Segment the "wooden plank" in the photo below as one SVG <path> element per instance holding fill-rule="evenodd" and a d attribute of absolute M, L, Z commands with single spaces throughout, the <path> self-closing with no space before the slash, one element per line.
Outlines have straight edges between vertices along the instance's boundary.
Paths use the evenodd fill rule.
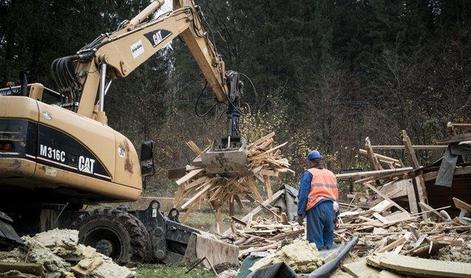
<path fill-rule="evenodd" d="M 405 221 L 410 219 L 411 217 L 411 215 L 407 212 L 398 212 L 391 214 L 384 217 L 386 221 L 387 221 L 390 223 L 401 221 Z"/>
<path fill-rule="evenodd" d="M 180 185 L 191 179 L 203 171 L 205 169 L 197 169 L 190 171 L 190 172 L 181 178 L 176 181 L 177 185 Z"/>
<path fill-rule="evenodd" d="M 241 220 L 234 216 L 231 216 L 231 219 L 236 222 L 244 226 L 247 226 L 247 223 Z"/>
<path fill-rule="evenodd" d="M 423 234 L 425 235 L 421 235 L 417 240 L 414 245 L 414 248 L 416 248 L 420 246 L 427 237 L 427 235 Z"/>
<path fill-rule="evenodd" d="M 198 156 L 202 154 L 203 152 L 193 141 L 190 141 L 186 142 L 187 145 L 194 154 Z"/>
<path fill-rule="evenodd" d="M 266 176 L 264 177 L 265 183 L 264 183 L 268 199 L 271 199 L 273 195 L 272 187 L 271 182 L 271 180 L 269 176 Z"/>
<path fill-rule="evenodd" d="M 446 149 L 448 145 L 411 145 L 413 149 L 418 150 L 441 150 Z M 406 146 L 402 145 L 372 145 L 373 150 L 404 150 Z"/>
<path fill-rule="evenodd" d="M 385 195 L 392 199 L 401 197 L 406 196 L 407 196 L 408 191 L 407 190 L 408 187 L 412 187 L 412 180 L 410 179 L 404 179 L 396 181 L 395 181 L 384 184 L 381 188 L 380 191 Z"/>
<path fill-rule="evenodd" d="M 455 197 L 452 198 L 455 206 L 457 208 L 466 210 L 467 212 L 471 212 L 471 205 Z"/>
<path fill-rule="evenodd" d="M 410 167 L 403 167 L 405 168 L 400 168 L 383 170 L 367 171 L 359 172 L 336 174 L 337 179 L 347 179 L 356 177 L 358 178 L 362 177 L 377 176 L 387 174 L 402 173 L 411 171 L 414 168 Z"/>
<path fill-rule="evenodd" d="M 426 190 L 425 181 L 423 175 L 420 175 L 414 178 L 416 179 L 414 180 L 417 188 L 418 196 L 419 197 L 418 200 L 425 203 L 428 203 L 427 193 Z"/>
<path fill-rule="evenodd" d="M 97 256 L 86 258 L 82 260 L 76 265 L 72 267 L 71 266 L 71 271 L 80 277 L 88 277 L 88 275 L 101 265 L 103 264 L 103 258 L 97 255 Z"/>
<path fill-rule="evenodd" d="M 375 170 L 381 170 L 383 169 L 381 165 L 372 148 L 371 147 L 371 143 L 369 137 L 366 137 L 365 142 L 365 148 L 367 152 L 367 155 L 371 168 Z"/>
<path fill-rule="evenodd" d="M 400 168 L 401 164 L 400 161 L 397 159 L 392 158 L 381 154 L 375 153 L 375 155 L 380 161 L 385 163 L 387 162 L 391 162 L 395 165 L 399 166 Z M 368 154 L 368 151 L 364 149 L 359 149 L 359 153 L 365 156 L 369 155 Z"/>
<path fill-rule="evenodd" d="M 373 216 L 377 219 L 384 224 L 389 224 L 389 221 L 384 217 L 378 213 L 373 213 Z"/>
<path fill-rule="evenodd" d="M 406 189 L 409 207 L 411 213 L 418 213 L 419 211 L 417 200 L 414 188 L 412 181 L 411 180 L 409 186 L 406 186 Z"/>
<path fill-rule="evenodd" d="M 367 183 L 364 183 L 365 187 L 366 186 L 375 192 L 384 199 L 390 202 L 396 207 L 402 211 L 405 212 L 410 213 L 402 207 L 400 206 L 395 202 L 383 194 L 378 190 L 374 187 Z"/>
<path fill-rule="evenodd" d="M 366 258 L 367 262 L 367 265 L 377 268 L 381 268 L 380 265 L 380 254 L 372 254 L 374 255 L 370 255 Z"/>
<path fill-rule="evenodd" d="M 383 247 L 376 251 L 376 252 L 381 253 L 389 251 L 405 243 L 407 240 L 403 235 L 402 237 L 395 241 Z"/>
<path fill-rule="evenodd" d="M 276 150 L 286 145 L 287 143 L 288 145 L 288 142 L 284 142 L 284 143 L 274 147 L 262 153 L 257 155 L 250 158 L 250 160 L 254 160 L 259 159 Z"/>
<path fill-rule="evenodd" d="M 438 219 L 441 219 L 447 221 L 446 217 L 445 217 L 438 212 L 437 210 L 426 204 L 422 202 L 419 202 L 419 204 L 423 212 L 424 211 L 430 212 L 432 213 L 438 217 Z"/>
<path fill-rule="evenodd" d="M 247 147 L 249 148 L 253 146 L 256 146 L 273 137 L 274 137 L 275 133 L 276 132 L 272 132 L 258 139 L 254 142 L 248 145 Z"/>
<path fill-rule="evenodd" d="M 189 207 L 192 203 L 202 195 L 206 193 L 213 185 L 212 182 L 208 182 L 208 183 L 204 188 L 200 190 L 191 198 L 181 206 L 181 209 L 184 210 Z"/>
<path fill-rule="evenodd" d="M 365 257 L 364 259 L 359 260 L 351 263 L 345 264 L 341 266 L 341 269 L 345 271 L 351 275 L 356 278 L 375 278 L 379 277 L 379 271 L 374 268 L 367 265 L 367 261 Z"/>
<path fill-rule="evenodd" d="M 259 205 L 247 214 L 241 219 L 242 221 L 248 223 L 248 225 L 249 225 L 251 221 L 249 220 L 253 218 L 253 216 L 260 212 L 263 208 L 263 207 Z M 280 190 L 273 194 L 272 198 L 270 199 L 268 199 L 262 202 L 262 205 L 266 207 L 267 206 L 274 202 L 279 198 L 285 193 L 284 189 L 282 190 Z M 228 229 L 222 234 L 225 236 L 226 236 L 231 232 L 230 229 Z"/>
<path fill-rule="evenodd" d="M 457 278 L 464 277 L 470 277 L 471 271 L 471 263 L 465 263 L 449 261 L 444 261 L 420 258 L 389 253 L 384 253 L 379 258 L 379 262 L 381 267 L 403 274 L 421 277 L 453 277 Z"/>
<path fill-rule="evenodd" d="M 382 201 L 373 207 L 369 209 L 375 212 L 380 213 L 388 209 L 393 206 L 393 204 L 387 200 L 384 200 Z"/>
<path fill-rule="evenodd" d="M 405 130 L 402 130 L 402 138 L 405 148 L 405 149 L 408 154 L 410 159 L 411 159 L 412 166 L 416 169 L 420 167 L 420 165 L 414 149 L 412 146 L 412 144 L 410 138 Z"/>

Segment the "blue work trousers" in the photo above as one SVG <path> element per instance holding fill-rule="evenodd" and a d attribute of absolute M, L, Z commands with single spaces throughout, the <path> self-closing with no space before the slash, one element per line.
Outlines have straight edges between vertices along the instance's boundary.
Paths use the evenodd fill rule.
<path fill-rule="evenodd" d="M 334 229 L 335 213 L 333 207 L 333 202 L 330 200 L 324 200 L 317 204 L 306 212 L 307 230 L 307 239 L 310 243 L 314 242 L 319 250 L 332 248 L 333 244 Z"/>

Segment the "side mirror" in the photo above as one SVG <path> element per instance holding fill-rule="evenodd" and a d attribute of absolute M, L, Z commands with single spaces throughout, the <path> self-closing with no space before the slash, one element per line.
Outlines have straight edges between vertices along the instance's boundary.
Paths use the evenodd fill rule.
<path fill-rule="evenodd" d="M 153 154 L 154 141 L 150 140 L 151 141 L 144 141 L 141 145 L 141 152 L 140 159 L 141 169 L 141 173 L 142 177 L 151 176 L 155 174 L 155 170 Z"/>

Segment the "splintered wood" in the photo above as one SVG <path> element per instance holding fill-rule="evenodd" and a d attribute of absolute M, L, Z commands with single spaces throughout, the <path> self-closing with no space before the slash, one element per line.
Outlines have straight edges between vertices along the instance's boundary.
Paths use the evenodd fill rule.
<path fill-rule="evenodd" d="M 270 199 L 272 196 L 272 186 L 271 179 L 278 178 L 280 173 L 289 172 L 293 172 L 289 168 L 290 165 L 287 159 L 282 156 L 280 148 L 286 145 L 287 142 L 273 147 L 275 133 L 273 132 L 255 141 L 247 146 L 248 167 L 252 175 L 240 177 L 224 177 L 217 175 L 208 175 L 198 161 L 201 161 L 200 155 L 207 150 L 203 151 L 193 142 L 188 142 L 187 145 L 197 156 L 193 161 L 192 165 L 186 167 L 187 171 L 186 175 L 176 181 L 178 189 L 175 195 L 175 206 L 185 212 L 184 217 L 190 212 L 204 204 L 209 203 L 215 211 L 216 219 L 216 227 L 218 231 L 221 220 L 221 209 L 224 207 L 229 208 L 229 214 L 233 216 L 234 204 L 242 205 L 239 195 L 246 194 L 253 195 L 257 201 L 261 202 L 263 200 L 261 194 L 257 188 L 257 181 L 263 182 L 266 194 Z"/>
<path fill-rule="evenodd" d="M 291 241 L 303 235 L 304 231 L 304 227 L 295 222 L 283 224 L 270 219 L 257 218 L 255 221 L 248 221 L 248 223 L 240 223 L 236 224 L 236 228 L 233 229 L 234 235 L 237 239 L 233 243 L 239 247 L 239 257 L 243 258 L 253 252 L 257 252 L 271 250 L 278 250 L 281 246 L 283 241 Z"/>
<path fill-rule="evenodd" d="M 449 219 L 435 215 L 434 220 L 430 219 L 424 220 L 419 216 L 425 212 L 412 214 L 398 210 L 390 200 L 384 200 L 367 210 L 356 208 L 349 211 L 345 211 L 341 208 L 342 213 L 340 213 L 338 229 L 335 230 L 336 238 L 338 242 L 344 241 L 354 235 L 359 236 L 359 243 L 354 247 L 354 252 L 357 256 L 361 257 L 375 253 L 381 253 L 390 252 L 398 254 L 428 258 L 441 258 L 440 250 L 448 246 L 452 246 L 456 248 L 469 248 L 465 246 L 471 238 L 471 224 L 459 218 Z M 430 207 L 429 213 L 440 211 Z"/>

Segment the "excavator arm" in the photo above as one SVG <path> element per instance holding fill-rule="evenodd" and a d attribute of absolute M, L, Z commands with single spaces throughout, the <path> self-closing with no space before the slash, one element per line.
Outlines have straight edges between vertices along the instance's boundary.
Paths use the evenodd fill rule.
<path fill-rule="evenodd" d="M 77 113 L 87 117 L 92 118 L 106 124 L 106 118 L 103 111 L 104 96 L 108 81 L 117 78 L 123 78 L 127 76 L 178 36 L 182 38 L 191 52 L 215 96 L 218 102 L 225 102 L 229 96 L 229 91 L 224 62 L 212 43 L 203 27 L 201 18 L 194 1 L 182 0 L 174 1 L 174 10 L 169 13 L 154 19 L 153 15 L 163 4 L 164 0 L 156 0 L 130 21 L 126 22 L 116 31 L 110 34 L 103 34 L 94 41 L 80 50 L 76 55 L 57 59 L 53 64 L 53 70 L 60 84 L 74 84 L 79 90 L 73 94 L 79 100 Z M 67 60 L 72 60 L 75 67 L 74 74 L 75 82 L 61 82 L 63 78 L 63 72 L 72 71 L 63 67 L 71 65 Z M 61 91 L 71 91 L 69 86 Z"/>
<path fill-rule="evenodd" d="M 106 124 L 107 120 L 104 110 L 104 98 L 111 81 L 116 78 L 124 78 L 178 36 L 183 39 L 196 61 L 218 102 L 227 102 L 227 115 L 228 121 L 227 136 L 222 138 L 221 142 L 202 156 L 202 163 L 210 174 L 233 175 L 245 175 L 250 174 L 246 168 L 247 159 L 245 149 L 244 140 L 240 138 L 239 125 L 240 110 L 239 105 L 243 84 L 240 80 L 238 72 L 232 71 L 226 71 L 224 62 L 203 27 L 202 18 L 193 0 L 174 0 L 174 10 L 157 18 L 153 18 L 154 13 L 163 5 L 164 0 L 156 0 L 130 21 L 123 22 L 118 30 L 109 34 L 103 34 L 72 56 L 55 59 L 52 68 L 60 87 L 60 91 L 70 99 L 72 103 L 78 103 L 77 113 Z"/>

